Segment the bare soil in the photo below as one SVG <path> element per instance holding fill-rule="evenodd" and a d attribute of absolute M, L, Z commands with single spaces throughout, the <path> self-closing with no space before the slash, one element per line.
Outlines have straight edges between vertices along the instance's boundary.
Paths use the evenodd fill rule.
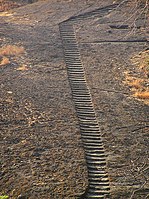
<path fill-rule="evenodd" d="M 21 198 L 32 199 L 62 199 L 77 198 L 84 193 L 87 187 L 87 171 L 82 143 L 81 141 L 77 117 L 72 99 L 63 52 L 63 48 L 60 37 L 58 24 L 72 16 L 82 14 L 104 6 L 112 4 L 112 0 L 104 1 L 89 0 L 65 1 L 48 0 L 38 2 L 5 12 L 0 13 L 0 47 L 12 45 L 23 47 L 24 52 L 20 54 L 13 54 L 5 55 L 9 59 L 9 63 L 0 65 L 1 75 L 1 79 L 0 106 L 1 110 L 0 159 L 0 195 L 8 195 L 10 199 L 17 199 Z M 108 162 L 107 167 L 109 174 L 111 189 L 111 198 L 116 199 L 145 199 L 149 198 L 148 142 L 149 124 L 149 105 L 133 97 L 130 86 L 124 83 L 126 71 L 129 71 L 133 76 L 138 75 L 138 71 L 131 61 L 132 57 L 148 48 L 148 42 L 130 42 L 131 40 L 144 40 L 148 37 L 144 31 L 144 19 L 141 14 L 136 21 L 137 28 L 133 29 L 132 7 L 128 4 L 124 4 L 106 15 L 84 18 L 76 22 L 74 27 L 78 42 L 88 85 L 91 91 L 94 106 L 99 124 L 100 124 L 106 152 L 108 156 Z M 112 26 L 124 24 L 126 28 L 111 28 Z M 129 42 L 109 42 L 116 40 L 122 41 L 130 40 Z M 2 64 L 3 56 L 1 55 L 0 60 Z"/>

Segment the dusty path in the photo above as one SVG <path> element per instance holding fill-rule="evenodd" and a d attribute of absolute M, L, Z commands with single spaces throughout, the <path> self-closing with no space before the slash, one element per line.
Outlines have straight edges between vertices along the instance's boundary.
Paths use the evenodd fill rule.
<path fill-rule="evenodd" d="M 1 134 L 0 191 L 1 195 L 6 193 L 11 198 L 27 198 L 31 199 L 40 198 L 58 199 L 69 198 L 76 198 L 85 192 L 87 185 L 87 170 L 82 142 L 80 138 L 80 133 L 78 120 L 75 109 L 67 74 L 67 70 L 64 59 L 62 42 L 60 37 L 59 28 L 59 23 L 70 18 L 72 15 L 75 23 L 74 27 L 79 45 L 81 56 L 86 78 L 91 94 L 98 122 L 101 130 L 106 152 L 108 156 L 108 170 L 110 182 L 111 196 L 114 199 L 141 199 L 148 198 L 149 191 L 148 178 L 148 145 L 147 138 L 149 130 L 148 106 L 132 97 L 129 88 L 123 82 L 126 71 L 137 72 L 129 59 L 135 54 L 148 47 L 145 42 L 115 43 L 100 43 L 101 40 L 133 40 L 137 39 L 144 40 L 146 36 L 138 29 L 132 34 L 131 29 L 111 29 L 110 25 L 121 24 L 124 20 L 128 25 L 133 24 L 131 20 L 127 21 L 130 15 L 129 8 L 126 4 L 105 16 L 85 14 L 104 6 L 112 4 L 112 1 L 108 1 L 87 1 L 79 1 L 75 2 L 71 1 L 51 2 L 53 1 L 40 2 L 17 9 L 12 12 L 3 14 L 0 22 L 1 46 L 10 44 L 24 47 L 26 53 L 16 56 L 9 56 L 10 63 L 1 67 L 1 94 L 0 98 L 1 102 Z"/>

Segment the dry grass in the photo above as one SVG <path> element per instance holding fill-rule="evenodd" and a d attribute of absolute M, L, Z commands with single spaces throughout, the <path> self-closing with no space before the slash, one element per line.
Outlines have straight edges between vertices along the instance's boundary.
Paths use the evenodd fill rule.
<path fill-rule="evenodd" d="M 2 56 L 2 59 L 0 63 L 0 66 L 3 66 L 9 64 L 10 62 L 9 58 L 8 58 L 4 56 L 3 58 Z"/>
<path fill-rule="evenodd" d="M 0 62 L 0 66 L 4 66 L 8 64 L 11 64 L 11 62 L 15 61 L 16 64 L 16 58 L 23 54 L 24 53 L 25 53 L 24 47 L 15 45 L 7 45 L 0 48 L 0 58 L 1 58 Z M 24 71 L 22 70 L 26 70 L 28 69 L 24 66 L 20 66 L 17 70 Z"/>
<path fill-rule="evenodd" d="M 19 55 L 25 52 L 23 47 L 14 45 L 9 45 L 5 46 L 4 45 L 1 49 L 0 47 L 0 56 L 12 56 Z"/>
<path fill-rule="evenodd" d="M 142 83 L 145 81 L 143 79 L 137 78 L 137 79 L 128 75 L 126 77 L 126 81 L 129 85 L 131 87 L 137 89 L 141 89 L 142 87 Z"/>
<path fill-rule="evenodd" d="M 24 65 L 21 66 L 16 69 L 16 70 L 21 71 L 25 71 L 29 69 Z"/>
<path fill-rule="evenodd" d="M 4 12 L 12 9 L 17 8 L 24 5 L 32 3 L 39 1 L 39 0 L 27 0 L 29 1 L 25 0 L 27 1 L 23 0 L 0 0 L 0 12 Z M 42 1 L 44 0 L 41 0 Z"/>
<path fill-rule="evenodd" d="M 132 25 L 136 27 L 136 23 L 139 18 L 143 16 L 144 20 L 144 27 L 146 28 L 148 27 L 145 27 L 148 22 L 149 14 L 149 0 L 128 0 L 130 1 L 126 0 L 116 0 L 112 2 L 115 3 L 120 3 L 120 5 L 122 5 L 126 3 L 128 4 L 126 5 L 130 7 L 130 12 L 131 10 L 132 14 L 131 18 L 135 20 L 134 21 Z"/>
<path fill-rule="evenodd" d="M 22 5 L 17 2 L 10 0 L 0 0 L 0 12 L 8 11 L 8 10 L 19 7 Z"/>
<path fill-rule="evenodd" d="M 129 71 L 126 71 L 125 74 L 125 81 L 124 83 L 128 85 L 130 87 L 134 97 L 138 98 L 136 99 L 141 99 L 145 104 L 149 104 L 149 69 L 149 50 L 142 52 L 134 57 L 132 59 L 133 64 L 136 66 L 137 74 L 136 76 L 136 73 L 134 78 L 134 76 L 129 74 Z M 141 79 L 140 77 L 141 75 Z"/>
<path fill-rule="evenodd" d="M 140 65 L 140 69 L 142 69 L 146 76 L 149 78 L 149 49 L 148 51 L 142 52 L 140 56 L 141 56 L 142 63 L 141 61 Z"/>
<path fill-rule="evenodd" d="M 142 99 L 149 99 L 149 92 L 145 91 L 146 92 L 137 92 L 133 95 L 136 97 Z"/>
<path fill-rule="evenodd" d="M 137 0 L 133 1 L 135 0 L 130 0 L 130 2 L 136 2 L 134 3 L 144 4 L 144 5 L 149 3 L 149 0 Z M 121 0 L 115 0 L 112 2 L 120 2 Z M 123 0 L 125 2 L 127 0 Z"/>
<path fill-rule="evenodd" d="M 138 0 L 139 3 L 148 4 L 149 2 L 149 0 Z"/>

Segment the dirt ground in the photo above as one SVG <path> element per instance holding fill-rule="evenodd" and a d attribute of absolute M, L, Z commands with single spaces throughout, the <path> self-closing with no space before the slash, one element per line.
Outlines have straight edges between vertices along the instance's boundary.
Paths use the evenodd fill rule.
<path fill-rule="evenodd" d="M 127 74 L 134 76 L 140 75 L 139 71 L 132 61 L 132 57 L 148 48 L 147 35 L 144 26 L 145 18 L 136 14 L 132 18 L 133 7 L 126 3 L 107 14 L 85 17 L 86 13 L 113 3 L 113 1 L 79 0 L 75 1 L 67 0 L 60 1 L 49 0 L 38 2 L 8 11 L 0 13 L 0 56 L 1 62 L 0 66 L 1 74 L 0 84 L 1 88 L 0 97 L 1 118 L 0 151 L 0 195 L 8 195 L 10 199 L 62 199 L 77 198 L 84 193 L 88 185 L 87 176 L 87 171 L 84 154 L 83 146 L 81 141 L 77 116 L 71 94 L 63 52 L 63 48 L 60 36 L 58 24 L 72 16 L 83 15 L 81 19 L 75 21 L 74 29 L 76 33 L 87 82 L 91 92 L 97 118 L 100 125 L 107 155 L 108 168 L 111 190 L 111 199 L 149 199 L 148 141 L 149 129 L 149 108 L 148 103 L 134 97 L 130 86 L 125 83 Z M 11 52 L 12 46 L 15 47 L 14 53 L 4 50 L 8 45 Z M 134 29 L 134 18 L 136 20 Z M 23 49 L 20 53 L 19 48 Z M 123 28 L 118 28 L 123 25 Z"/>

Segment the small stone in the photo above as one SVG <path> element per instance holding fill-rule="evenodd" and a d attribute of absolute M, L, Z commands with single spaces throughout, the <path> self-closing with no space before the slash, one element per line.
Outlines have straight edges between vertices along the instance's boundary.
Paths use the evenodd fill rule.
<path fill-rule="evenodd" d="M 112 33 L 112 31 L 110 30 L 106 31 L 109 33 Z"/>
<path fill-rule="evenodd" d="M 34 176 L 38 173 L 36 171 L 32 171 L 32 175 Z"/>
<path fill-rule="evenodd" d="M 7 91 L 8 94 L 12 94 L 14 92 L 10 91 Z"/>
<path fill-rule="evenodd" d="M 25 195 L 20 194 L 17 198 L 18 199 L 27 199 L 29 198 Z"/>

